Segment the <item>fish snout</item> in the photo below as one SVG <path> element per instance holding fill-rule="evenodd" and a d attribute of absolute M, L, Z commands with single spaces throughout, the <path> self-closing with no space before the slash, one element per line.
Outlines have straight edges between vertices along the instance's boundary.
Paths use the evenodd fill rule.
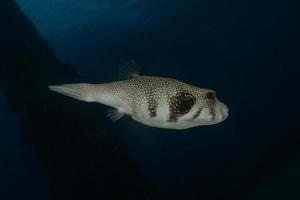
<path fill-rule="evenodd" d="M 220 102 L 221 104 L 221 112 L 222 120 L 225 120 L 229 115 L 229 109 L 228 108 L 224 103 Z"/>

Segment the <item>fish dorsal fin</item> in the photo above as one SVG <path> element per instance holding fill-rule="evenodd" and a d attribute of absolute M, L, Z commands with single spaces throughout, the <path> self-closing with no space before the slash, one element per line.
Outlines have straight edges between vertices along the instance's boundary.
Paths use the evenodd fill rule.
<path fill-rule="evenodd" d="M 139 64 L 138 66 L 134 60 L 130 60 L 132 61 L 125 62 L 121 67 L 119 70 L 119 78 L 122 79 L 130 79 L 136 77 L 140 75 L 140 69 Z"/>

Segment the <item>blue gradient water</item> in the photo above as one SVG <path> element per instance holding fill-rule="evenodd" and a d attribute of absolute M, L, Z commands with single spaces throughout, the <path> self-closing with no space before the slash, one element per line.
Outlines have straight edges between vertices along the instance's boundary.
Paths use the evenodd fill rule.
<path fill-rule="evenodd" d="M 172 77 L 199 86 L 216 90 L 219 97 L 228 105 L 230 116 L 225 122 L 214 126 L 196 128 L 180 131 L 165 130 L 147 127 L 126 118 L 110 125 L 120 140 L 125 150 L 134 158 L 150 180 L 163 192 L 182 199 L 194 199 L 199 196 L 199 190 L 205 192 L 219 192 L 213 188 L 231 189 L 243 177 L 257 176 L 257 182 L 250 183 L 251 192 L 246 192 L 237 199 L 257 199 L 274 194 L 273 186 L 283 190 L 283 195 L 292 194 L 290 199 L 296 195 L 296 190 L 291 187 L 284 187 L 291 179 L 283 183 L 279 177 L 299 177 L 299 173 L 289 169 L 297 165 L 299 158 L 299 151 L 288 156 L 279 167 L 272 159 L 290 144 L 290 138 L 299 139 L 299 125 L 298 107 L 295 102 L 299 102 L 298 86 L 299 62 L 298 56 L 299 52 L 298 38 L 299 28 L 295 6 L 279 1 L 191 1 L 160 1 L 140 0 L 124 1 L 118 0 L 108 1 L 92 0 L 88 1 L 54 0 L 50 1 L 18 0 L 19 5 L 36 26 L 39 32 L 48 42 L 62 61 L 71 64 L 85 82 L 104 82 L 116 80 L 118 69 L 124 61 L 134 59 L 141 66 L 143 74 Z M 270 173 L 256 175 L 259 166 L 270 169 Z M 46 181 L 37 173 L 37 180 L 32 186 Z M 19 128 L 10 132 L 16 134 L 20 132 Z M 3 116 L 11 113 L 5 108 Z M 18 138 L 11 139 L 13 145 Z M 0 127 L 4 130 L 11 129 L 6 127 Z M 19 124 L 11 118 L 13 124 Z M 265 163 L 269 159 L 273 161 Z"/>
<path fill-rule="evenodd" d="M 22 125 L 19 120 L 17 115 L 12 111 L 8 104 L 4 95 L 0 91 L 0 110 L 1 108 L 0 117 L 0 128 L 1 132 L 0 137 L 1 142 L 0 149 L 0 156 L 1 164 L 0 162 L 1 180 L 1 193 L 0 195 L 2 199 L 18 199 L 22 197 L 34 200 L 45 199 L 45 200 L 50 199 L 51 194 L 48 191 L 48 187 L 47 180 L 44 176 L 39 163 L 36 159 L 36 155 L 34 150 L 33 145 L 25 143 L 25 134 L 22 130 Z"/>

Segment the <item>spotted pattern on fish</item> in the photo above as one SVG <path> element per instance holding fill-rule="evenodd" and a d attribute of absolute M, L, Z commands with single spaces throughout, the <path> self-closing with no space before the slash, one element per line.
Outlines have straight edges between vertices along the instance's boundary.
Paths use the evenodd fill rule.
<path fill-rule="evenodd" d="M 198 118 L 203 108 L 203 106 L 200 106 L 199 108 L 193 116 L 191 120 L 193 120 L 197 118 L 197 116 Z"/>
<path fill-rule="evenodd" d="M 152 117 L 156 117 L 157 115 L 157 111 L 158 105 L 157 98 L 156 100 L 155 95 L 153 90 L 154 89 L 150 90 L 150 93 L 148 99 L 148 109 L 150 113 L 151 118 Z"/>
<path fill-rule="evenodd" d="M 208 125 L 218 123 L 226 118 L 228 110 L 226 106 L 216 98 L 214 91 L 207 89 L 195 87 L 184 82 L 169 78 L 149 76 L 132 76 L 132 78 L 124 80 L 107 83 L 97 84 L 78 83 L 72 84 L 67 84 L 56 86 L 51 86 L 50 89 L 57 92 L 83 101 L 92 102 L 98 102 L 111 107 L 115 108 L 117 112 L 130 116 L 135 120 L 139 122 L 150 126 L 157 127 L 175 129 L 183 129 L 203 125 Z"/>
<path fill-rule="evenodd" d="M 170 98 L 169 103 L 169 109 L 170 113 L 168 122 L 176 122 L 178 118 L 179 117 L 189 112 L 192 107 L 195 103 L 196 102 L 196 98 L 188 92 L 187 91 L 183 91 Z"/>
<path fill-rule="evenodd" d="M 215 110 L 215 103 L 212 103 L 211 107 L 210 105 L 209 107 L 210 113 L 212 116 L 212 120 L 214 120 L 216 115 Z"/>

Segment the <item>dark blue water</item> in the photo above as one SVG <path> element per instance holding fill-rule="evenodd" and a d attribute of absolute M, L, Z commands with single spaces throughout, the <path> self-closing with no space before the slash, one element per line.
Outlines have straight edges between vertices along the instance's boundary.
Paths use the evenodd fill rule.
<path fill-rule="evenodd" d="M 24 142 L 24 134 L 22 130 L 22 126 L 18 118 L 17 114 L 11 111 L 4 95 L 0 92 L 0 106 L 1 110 L 0 115 L 1 124 L 0 122 L 1 138 L 0 154 L 1 162 L 0 166 L 1 174 L 1 199 L 18 199 L 22 197 L 39 200 L 40 199 L 50 199 L 48 191 L 48 187 L 47 180 L 44 176 L 40 167 L 41 167 L 37 159 L 36 154 L 32 146 Z"/>
<path fill-rule="evenodd" d="M 295 2 L 266 0 L 262 1 L 237 0 L 231 1 L 212 0 L 196 1 L 175 1 L 167 0 L 161 1 L 139 0 L 123 1 L 119 0 L 107 1 L 94 0 L 84 1 L 56 0 L 49 1 L 18 0 L 19 5 L 36 26 L 41 36 L 46 39 L 60 60 L 71 65 L 85 82 L 104 82 L 116 80 L 118 69 L 125 61 L 133 59 L 140 65 L 144 75 L 153 75 L 171 77 L 182 80 L 197 86 L 216 90 L 219 98 L 228 105 L 231 116 L 221 124 L 178 131 L 159 129 L 144 126 L 126 118 L 110 125 L 122 146 L 143 170 L 147 179 L 151 181 L 166 198 L 175 199 L 208 199 L 216 193 L 222 193 L 222 197 L 230 199 L 299 199 L 299 161 L 300 157 L 299 146 L 299 85 L 299 7 Z M 18 119 L 7 106 L 5 96 L 1 96 L 0 104 L 1 108 L 1 141 L 6 141 L 1 146 L 1 164 L 3 168 L 0 182 L 15 182 L 7 185 L 9 189 L 0 195 L 9 196 L 7 191 L 21 191 L 7 199 L 19 199 L 21 195 L 26 199 L 49 199 L 51 195 L 47 188 L 47 177 L 41 173 L 39 163 L 36 159 L 34 149 L 29 145 L 21 141 L 22 126 L 18 124 Z"/>

